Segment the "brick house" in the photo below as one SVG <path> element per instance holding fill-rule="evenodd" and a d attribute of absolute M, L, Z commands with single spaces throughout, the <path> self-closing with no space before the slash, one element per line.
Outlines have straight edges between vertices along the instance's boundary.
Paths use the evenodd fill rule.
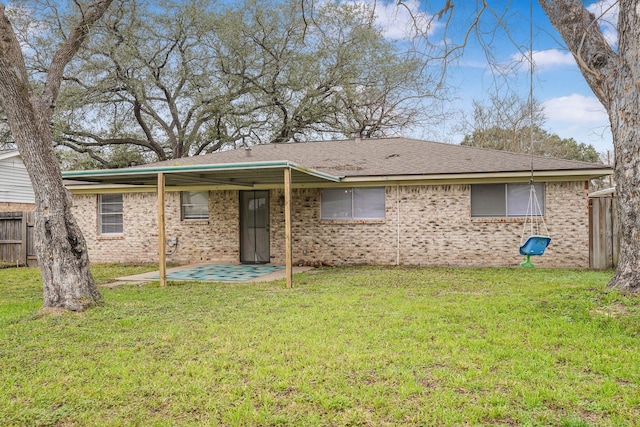
<path fill-rule="evenodd" d="M 589 267 L 588 180 L 612 173 L 609 166 L 557 159 L 402 138 L 382 138 L 284 144 L 268 144 L 116 170 L 80 171 L 63 173 L 74 198 L 74 213 L 86 237 L 92 262 L 156 262 L 163 259 L 176 263 L 276 263 L 345 265 L 354 264 L 457 266 L 516 266 L 522 259 L 518 251 L 526 209 L 532 161 L 538 197 L 545 221 L 553 240 L 545 255 L 535 261 L 541 267 Z"/>

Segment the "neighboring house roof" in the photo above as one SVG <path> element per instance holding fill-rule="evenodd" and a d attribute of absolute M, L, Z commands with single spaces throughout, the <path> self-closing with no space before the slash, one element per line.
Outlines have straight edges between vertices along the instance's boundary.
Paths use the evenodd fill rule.
<path fill-rule="evenodd" d="M 35 199 L 31 182 L 21 157 L 17 150 L 0 150 L 0 202 L 15 203 L 34 203 Z"/>
<path fill-rule="evenodd" d="M 338 181 L 345 182 L 362 182 L 432 180 L 439 181 L 448 180 L 509 179 L 526 180 L 531 172 L 532 161 L 536 176 L 551 179 L 582 180 L 610 174 L 612 169 L 605 165 L 522 154 L 404 138 L 380 138 L 281 144 L 268 144 L 167 161 L 117 170 L 69 172 L 62 175 L 66 178 L 118 184 L 131 183 L 153 185 L 157 172 L 166 172 L 176 179 L 173 185 L 189 185 L 187 174 L 198 175 L 201 184 L 214 175 L 229 180 L 245 184 L 282 182 L 280 170 L 284 167 L 292 167 L 298 174 L 296 182 Z M 268 173 L 257 173 L 269 169 Z M 192 179 L 191 184 L 198 183 Z"/>
<path fill-rule="evenodd" d="M 4 149 L 0 151 L 0 160 L 2 160 L 13 157 L 19 157 L 20 155 L 18 151 L 19 150 Z"/>
<path fill-rule="evenodd" d="M 615 195 L 616 191 L 616 186 L 612 187 L 593 192 L 588 194 L 588 198 L 607 197 L 613 195 Z"/>

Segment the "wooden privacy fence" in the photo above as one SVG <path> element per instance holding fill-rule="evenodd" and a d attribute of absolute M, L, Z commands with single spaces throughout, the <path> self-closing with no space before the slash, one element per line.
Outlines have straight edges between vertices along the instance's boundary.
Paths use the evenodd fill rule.
<path fill-rule="evenodd" d="M 33 233 L 34 221 L 34 212 L 0 212 L 0 262 L 17 266 L 36 265 L 37 263 L 34 247 Z"/>
<path fill-rule="evenodd" d="M 620 242 L 620 233 L 617 212 L 615 194 L 609 194 L 608 196 L 602 197 L 594 197 L 589 199 L 589 220 L 590 232 L 589 239 L 590 267 L 596 269 L 605 269 L 617 267 Z"/>

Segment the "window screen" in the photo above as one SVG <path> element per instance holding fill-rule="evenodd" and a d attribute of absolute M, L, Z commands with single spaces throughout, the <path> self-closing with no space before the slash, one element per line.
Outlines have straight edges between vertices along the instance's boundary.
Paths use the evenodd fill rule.
<path fill-rule="evenodd" d="M 353 195 L 353 217 L 356 219 L 385 219 L 385 189 L 381 187 L 377 188 L 354 188 L 352 193 Z"/>
<path fill-rule="evenodd" d="M 99 234 L 122 234 L 123 230 L 123 209 L 122 194 L 100 194 L 98 201 L 98 226 Z"/>
<path fill-rule="evenodd" d="M 385 191 L 384 187 L 373 187 L 371 188 L 354 188 L 324 189 L 322 193 L 321 210 L 321 219 L 385 219 Z"/>
<path fill-rule="evenodd" d="M 201 220 L 209 218 L 209 206 L 208 201 L 209 195 L 208 191 L 186 191 L 181 193 L 181 216 L 183 220 Z"/>
<path fill-rule="evenodd" d="M 350 219 L 353 217 L 352 202 L 352 189 L 326 189 L 322 191 L 321 214 L 322 219 Z"/>
<path fill-rule="evenodd" d="M 506 205 L 505 184 L 479 184 L 471 186 L 471 213 L 473 217 L 502 217 L 506 216 Z"/>
<path fill-rule="evenodd" d="M 472 217 L 518 217 L 527 215 L 530 188 L 530 184 L 474 184 L 471 188 L 471 213 Z M 544 183 L 535 183 L 534 186 L 539 207 L 533 211 L 535 215 L 542 216 L 544 212 L 545 188 Z"/>
<path fill-rule="evenodd" d="M 507 184 L 507 212 L 508 216 L 524 216 L 528 215 L 528 207 L 530 192 L 530 184 Z M 539 206 L 538 210 L 534 201 L 532 208 L 531 208 L 534 215 L 541 216 L 544 209 L 544 185 L 540 183 L 535 183 L 534 187 Z"/>

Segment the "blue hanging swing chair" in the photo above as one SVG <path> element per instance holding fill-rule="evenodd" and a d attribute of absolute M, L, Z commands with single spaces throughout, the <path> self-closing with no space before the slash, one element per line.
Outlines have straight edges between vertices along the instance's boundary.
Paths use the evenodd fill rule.
<path fill-rule="evenodd" d="M 534 72 L 533 49 L 533 2 L 530 0 L 529 39 L 530 46 L 529 55 L 529 102 L 530 124 L 529 128 L 531 161 L 531 170 L 529 200 L 519 248 L 519 253 L 527 258 L 519 265 L 530 268 L 535 267 L 529 258 L 532 256 L 539 256 L 543 255 L 551 240 L 536 194 L 534 182 L 534 142 L 533 125 L 534 121 L 533 112 L 533 78 Z M 529 236 L 525 240 L 525 233 L 529 228 Z"/>
<path fill-rule="evenodd" d="M 530 183 L 530 191 L 526 217 L 521 238 L 519 249 L 520 255 L 526 256 L 526 260 L 519 264 L 523 267 L 532 268 L 536 266 L 531 262 L 530 257 L 543 255 L 551 240 L 537 197 L 533 178 Z M 525 240 L 525 232 L 529 229 L 529 235 Z"/>

